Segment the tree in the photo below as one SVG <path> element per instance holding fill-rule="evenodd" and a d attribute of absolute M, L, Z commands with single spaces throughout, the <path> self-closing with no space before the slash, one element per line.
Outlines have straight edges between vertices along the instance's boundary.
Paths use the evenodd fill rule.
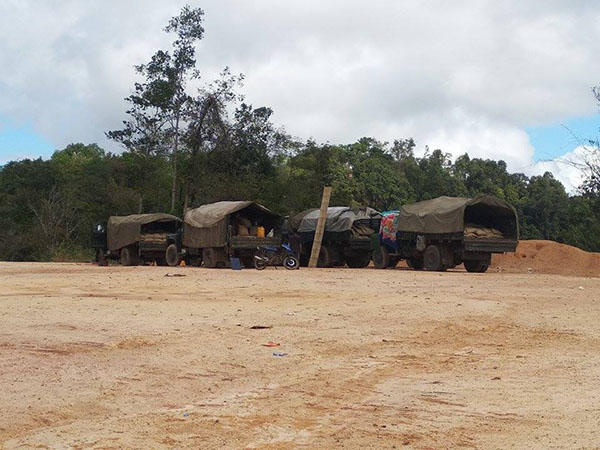
<path fill-rule="evenodd" d="M 590 141 L 588 146 L 583 149 L 580 160 L 576 161 L 571 161 L 571 164 L 580 169 L 584 175 L 584 180 L 579 189 L 585 196 L 597 198 L 600 197 L 600 142 L 594 141 Z"/>
<path fill-rule="evenodd" d="M 51 255 L 39 233 L 39 226 L 36 221 L 32 207 L 37 208 L 44 199 L 48 197 L 59 179 L 56 170 L 50 163 L 39 158 L 35 160 L 11 161 L 0 169 L 0 230 L 0 260 L 47 260 Z"/>
<path fill-rule="evenodd" d="M 528 233 L 527 238 L 554 240 L 560 242 L 564 241 L 565 236 L 564 231 L 568 223 L 568 212 L 569 198 L 563 185 L 557 180 L 553 176 L 550 172 L 546 172 L 543 176 L 535 176 L 531 178 L 527 190 L 527 201 L 522 210 L 522 219 L 525 229 Z"/>
<path fill-rule="evenodd" d="M 507 198 L 507 189 L 510 183 L 505 161 L 484 160 L 478 158 L 472 159 L 466 154 L 458 157 L 452 167 L 452 171 L 456 179 L 464 185 L 464 195 L 474 196 L 482 194 L 494 195 L 504 199 Z"/>
<path fill-rule="evenodd" d="M 320 145 L 313 141 L 309 141 L 299 146 L 297 153 L 289 158 L 280 173 L 281 183 L 281 196 L 284 200 L 284 208 L 288 213 L 300 211 L 318 206 L 321 198 L 323 186 L 332 186 L 333 190 L 330 205 L 335 206 L 353 204 L 355 195 L 356 185 L 352 173 L 352 168 L 346 159 L 342 146 Z"/>
<path fill-rule="evenodd" d="M 70 196 L 56 187 L 54 187 L 49 193 L 47 197 L 42 199 L 37 205 L 29 205 L 35 216 L 35 222 L 40 232 L 40 241 L 43 242 L 50 255 L 54 254 L 58 248 L 67 245 L 71 245 L 76 238 L 82 224 L 82 219 L 85 217 L 80 208 Z"/>
<path fill-rule="evenodd" d="M 439 148 L 430 153 L 429 148 L 426 147 L 425 155 L 417 160 L 417 167 L 412 167 L 410 175 L 407 173 L 409 181 L 417 193 L 417 201 L 427 200 L 441 196 L 457 196 L 464 195 L 464 186 L 459 179 L 452 176 L 452 169 L 451 154 L 442 152 Z"/>
<path fill-rule="evenodd" d="M 215 151 L 219 153 L 218 157 L 222 158 L 232 146 L 231 137 L 231 125 L 229 119 L 228 110 L 232 109 L 236 101 L 241 101 L 243 97 L 236 92 L 236 87 L 241 86 L 243 79 L 243 75 L 232 75 L 227 66 L 221 73 L 219 78 L 208 85 L 199 89 L 190 112 L 191 120 L 185 138 L 187 150 L 184 154 L 185 171 L 182 173 L 185 186 L 184 210 L 198 199 L 213 199 L 215 194 L 212 190 L 216 187 L 214 178 L 224 176 L 223 170 L 227 165 L 220 167 L 212 167 L 211 160 L 220 158 L 213 158 Z"/>
<path fill-rule="evenodd" d="M 200 77 L 196 68 L 195 45 L 203 38 L 204 30 L 202 23 L 204 13 L 202 9 L 185 6 L 178 16 L 172 18 L 163 31 L 173 33 L 177 36 L 172 45 L 172 53 L 160 50 L 153 55 L 149 63 L 136 66 L 136 71 L 145 78 L 144 82 L 135 84 L 134 93 L 125 99 L 131 106 L 127 112 L 130 116 L 129 120 L 124 122 L 124 129 L 108 132 L 106 136 L 123 144 L 128 150 L 145 154 L 170 155 L 172 166 L 171 211 L 175 210 L 178 171 L 177 167 L 182 130 L 182 126 L 190 120 L 190 110 L 193 104 L 192 98 L 186 91 L 186 87 L 190 81 Z"/>
<path fill-rule="evenodd" d="M 396 140 L 391 150 L 387 143 L 370 138 L 362 138 L 356 143 L 346 147 L 347 160 L 352 168 L 352 176 L 356 186 L 356 193 L 355 202 L 363 206 L 370 206 L 381 211 L 396 208 L 405 203 L 413 196 L 413 192 L 397 159 L 402 158 L 412 151 L 412 140 L 402 141 L 408 149 L 408 153 L 396 152 L 402 144 Z"/>
<path fill-rule="evenodd" d="M 583 194 L 589 197 L 593 197 L 600 200 L 600 142 L 599 138 L 588 140 L 588 145 L 583 148 L 583 154 L 581 160 L 569 162 L 579 168 L 583 173 L 585 178 L 580 190 Z M 595 98 L 600 108 L 600 85 L 591 88 Z"/>

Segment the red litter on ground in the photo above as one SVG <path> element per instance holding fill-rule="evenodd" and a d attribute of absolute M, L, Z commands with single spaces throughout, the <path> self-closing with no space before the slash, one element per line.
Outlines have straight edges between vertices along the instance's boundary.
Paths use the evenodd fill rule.
<path fill-rule="evenodd" d="M 262 346 L 269 347 L 279 347 L 280 345 L 280 343 L 276 343 L 270 341 L 265 344 L 262 344 Z"/>

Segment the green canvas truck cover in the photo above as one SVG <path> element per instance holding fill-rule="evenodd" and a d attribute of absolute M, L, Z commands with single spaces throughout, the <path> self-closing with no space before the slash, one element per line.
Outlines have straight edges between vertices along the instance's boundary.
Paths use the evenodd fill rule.
<path fill-rule="evenodd" d="M 398 211 L 396 225 L 398 231 L 425 233 L 463 233 L 466 223 L 477 220 L 477 213 L 487 221 L 495 220 L 503 224 L 503 232 L 512 238 L 518 238 L 518 224 L 516 212 L 510 204 L 496 196 L 484 195 L 473 198 L 453 197 L 441 197 L 404 206 Z"/>
<path fill-rule="evenodd" d="M 227 244 L 227 216 L 246 209 L 250 215 L 257 216 L 262 216 L 272 220 L 279 220 L 280 216 L 261 205 L 252 201 L 223 201 L 205 205 L 189 210 L 185 215 L 184 220 L 183 245 L 190 248 L 222 247 Z"/>
<path fill-rule="evenodd" d="M 361 219 L 367 219 L 381 217 L 379 212 L 370 207 L 353 209 L 349 207 L 329 207 L 327 211 L 327 216 L 325 230 L 329 232 L 342 232 L 351 230 L 355 221 Z M 320 209 L 314 208 L 302 212 L 294 216 L 289 219 L 289 225 L 292 230 L 299 233 L 306 232 L 315 232 L 320 213 Z"/>
<path fill-rule="evenodd" d="M 124 216 L 111 216 L 108 221 L 107 228 L 107 246 L 109 250 L 114 251 L 125 247 L 139 241 L 142 226 L 148 224 L 155 222 L 181 222 L 181 219 L 173 215 L 162 213 L 154 213 L 150 214 L 139 214 Z"/>

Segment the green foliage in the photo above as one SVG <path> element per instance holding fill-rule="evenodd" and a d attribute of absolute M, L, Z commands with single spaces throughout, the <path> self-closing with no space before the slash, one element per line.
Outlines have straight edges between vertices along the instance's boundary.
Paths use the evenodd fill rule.
<path fill-rule="evenodd" d="M 199 78 L 200 74 L 196 67 L 195 45 L 203 38 L 204 30 L 202 25 L 204 12 L 199 8 L 192 8 L 186 5 L 177 16 L 172 18 L 163 30 L 168 33 L 174 33 L 177 37 L 172 44 L 172 52 L 159 50 L 152 56 L 150 62 L 136 66 L 136 70 L 145 80 L 134 84 L 134 93 L 125 99 L 130 106 L 127 112 L 131 119 L 123 122 L 123 129 L 108 132 L 107 137 L 119 142 L 129 151 L 138 152 L 146 156 L 155 155 L 170 156 L 173 168 L 171 172 L 172 182 L 170 211 L 175 213 L 178 182 L 177 177 L 178 172 L 177 163 L 179 155 L 181 135 L 186 133 L 185 125 L 193 122 L 193 112 L 198 106 L 193 97 L 185 89 L 191 80 Z"/>
<path fill-rule="evenodd" d="M 549 239 L 577 246 L 587 250 L 600 251 L 600 202 L 595 196 L 568 196 L 563 186 L 550 173 L 532 177 L 508 173 L 504 162 L 471 158 L 467 155 L 459 156 L 453 164 L 449 156 L 437 150 L 415 158 L 413 140 L 396 141 L 391 145 L 368 137 L 348 145 L 320 145 L 311 141 L 304 143 L 293 141 L 270 123 L 270 109 L 242 105 L 227 123 L 227 140 L 214 140 L 197 152 L 183 152 L 180 163 L 184 183 L 178 196 L 177 212 L 182 214 L 188 200 L 188 208 L 219 200 L 254 199 L 282 214 L 288 214 L 319 206 L 323 186 L 333 186 L 331 205 L 371 206 L 379 210 L 395 209 L 401 205 L 442 195 L 475 196 L 479 194 L 493 194 L 505 199 L 514 205 L 519 215 L 521 238 Z M 92 223 L 112 215 L 168 211 L 171 199 L 172 164 L 168 157 L 159 154 L 149 155 L 129 150 L 119 155 L 106 153 L 97 145 L 71 144 L 45 161 L 41 159 L 10 162 L 0 170 L 0 260 L 87 260 L 93 255 L 87 250 Z"/>

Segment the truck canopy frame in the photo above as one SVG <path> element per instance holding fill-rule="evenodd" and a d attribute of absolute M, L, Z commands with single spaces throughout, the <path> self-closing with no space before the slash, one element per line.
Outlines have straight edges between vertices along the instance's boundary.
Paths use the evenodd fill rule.
<path fill-rule="evenodd" d="M 403 206 L 395 215 L 393 226 L 395 232 L 411 232 L 427 234 L 463 233 L 466 226 L 473 224 L 477 226 L 494 227 L 500 230 L 506 239 L 518 239 L 519 233 L 517 215 L 513 207 L 502 199 L 487 194 L 473 198 L 453 197 L 439 197 L 434 199 Z"/>
<path fill-rule="evenodd" d="M 142 232 L 142 228 L 152 224 L 160 225 L 168 229 L 168 231 L 175 232 L 182 220 L 172 214 L 158 213 L 152 213 L 150 214 L 137 214 L 125 216 L 111 216 L 108 221 L 107 228 L 107 247 L 109 251 L 115 251 L 139 242 Z"/>
<path fill-rule="evenodd" d="M 201 206 L 190 210 L 185 214 L 183 230 L 183 246 L 191 248 L 226 247 L 228 237 L 228 228 L 231 216 L 235 214 L 242 215 L 252 222 L 256 222 L 265 228 L 266 234 L 277 227 L 282 217 L 261 205 L 252 201 L 222 201 Z"/>
<path fill-rule="evenodd" d="M 325 231 L 331 233 L 336 233 L 350 231 L 356 221 L 368 221 L 381 218 L 381 214 L 377 211 L 370 207 L 362 208 L 341 207 L 328 207 L 327 214 Z M 295 215 L 288 220 L 290 229 L 295 232 L 300 233 L 314 233 L 317 225 L 320 210 L 317 208 L 312 208 Z"/>

